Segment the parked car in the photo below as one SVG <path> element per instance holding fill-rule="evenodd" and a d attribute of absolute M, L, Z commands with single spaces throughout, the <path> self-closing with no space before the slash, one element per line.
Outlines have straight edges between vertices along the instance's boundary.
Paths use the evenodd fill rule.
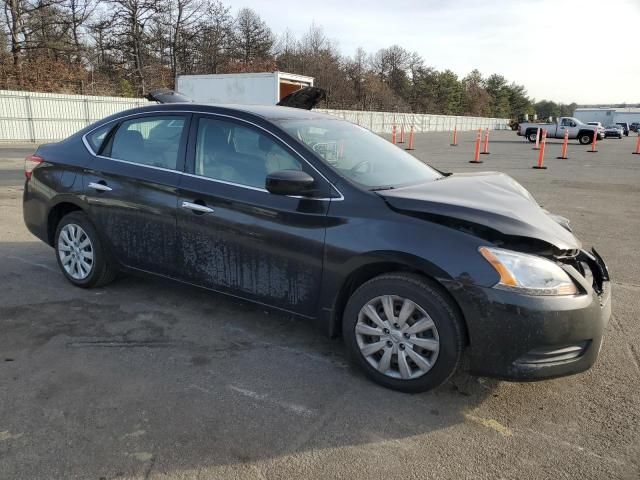
<path fill-rule="evenodd" d="M 637 132 L 640 128 L 640 122 L 632 122 L 629 127 L 630 131 Z"/>
<path fill-rule="evenodd" d="M 561 117 L 554 123 L 532 123 L 524 122 L 519 124 L 519 128 L 516 134 L 526 136 L 530 142 L 535 142 L 538 134 L 538 130 L 547 132 L 547 138 L 564 138 L 565 132 L 568 131 L 570 139 L 578 139 L 581 144 L 591 144 L 595 135 L 594 132 L 597 131 L 597 126 L 588 125 L 573 117 Z"/>
<path fill-rule="evenodd" d="M 605 138 L 605 129 L 602 125 L 601 122 L 587 122 L 588 125 L 594 126 L 597 128 L 598 134 L 598 138 L 599 140 Z"/>
<path fill-rule="evenodd" d="M 630 135 L 629 134 L 630 128 L 629 123 L 625 122 L 617 122 L 616 125 L 618 125 L 622 127 L 623 129 L 623 134 L 626 136 Z"/>
<path fill-rule="evenodd" d="M 496 172 L 449 174 L 436 170 L 368 130 L 329 115 L 279 106 L 245 106 L 225 107 L 191 103 L 173 103 L 141 107 L 112 115 L 57 143 L 44 145 L 25 160 L 24 220 L 30 232 L 55 249 L 55 257 L 65 279 L 82 289 L 107 285 L 120 271 L 156 275 L 241 298 L 319 323 L 330 336 L 342 335 L 352 359 L 368 376 L 383 386 L 413 393 L 430 389 L 446 381 L 465 361 L 471 373 L 513 380 L 535 380 L 574 374 L 592 367 L 598 355 L 611 308 L 608 268 L 595 250 L 586 251 L 570 229 L 567 220 L 543 210 L 526 189 L 508 175 Z"/>
<path fill-rule="evenodd" d="M 622 139 L 624 132 L 623 127 L 617 124 L 615 125 L 610 125 L 605 128 L 605 138 L 612 137 Z"/>

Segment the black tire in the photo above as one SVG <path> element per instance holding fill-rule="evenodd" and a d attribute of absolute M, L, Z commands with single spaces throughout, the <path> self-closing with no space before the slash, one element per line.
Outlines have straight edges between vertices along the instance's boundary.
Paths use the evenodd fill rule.
<path fill-rule="evenodd" d="M 529 132 L 527 135 L 528 142 L 535 143 L 537 139 L 537 131 L 533 131 L 535 132 Z"/>
<path fill-rule="evenodd" d="M 456 306 L 441 288 L 434 282 L 420 275 L 398 272 L 378 276 L 360 286 L 349 299 L 344 312 L 342 326 L 344 340 L 352 361 L 361 368 L 370 379 L 387 388 L 410 393 L 417 393 L 433 389 L 448 380 L 457 370 L 461 361 L 464 345 L 463 321 Z M 393 295 L 408 299 L 428 313 L 436 327 L 440 343 L 437 357 L 430 370 L 415 379 L 393 378 L 380 372 L 370 364 L 360 350 L 356 333 L 359 311 L 373 299 L 386 295 Z"/>
<path fill-rule="evenodd" d="M 579 143 L 583 145 L 587 145 L 593 142 L 593 135 L 588 134 L 584 133 L 581 133 L 579 136 Z"/>
<path fill-rule="evenodd" d="M 117 272 L 114 262 L 109 258 L 98 233 L 89 218 L 83 212 L 75 211 L 64 216 L 57 225 L 54 240 L 54 247 L 56 259 L 59 267 L 61 271 L 67 280 L 74 285 L 83 288 L 91 288 L 103 286 L 109 283 L 115 279 Z M 81 279 L 75 278 L 66 270 L 62 263 L 61 256 L 59 252 L 60 238 L 61 233 L 66 225 L 77 225 L 81 227 L 90 241 L 93 253 L 93 260 L 90 271 L 86 277 Z"/>

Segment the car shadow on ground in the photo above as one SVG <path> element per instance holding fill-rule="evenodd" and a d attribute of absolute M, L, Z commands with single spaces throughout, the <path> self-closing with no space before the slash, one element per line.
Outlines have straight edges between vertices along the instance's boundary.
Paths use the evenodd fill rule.
<path fill-rule="evenodd" d="M 258 461 L 304 451 L 385 442 L 445 429 L 460 423 L 493 392 L 497 382 L 474 378 L 461 372 L 435 391 L 411 396 L 374 385 L 348 363 L 341 339 L 328 339 L 308 322 L 197 288 L 165 280 L 125 276 L 105 288 L 85 291 L 69 285 L 57 270 L 52 249 L 38 242 L 0 243 L 0 282 L 4 287 L 0 297 L 0 341 L 0 383 L 8 386 L 1 395 L 0 416 L 3 429 L 20 434 L 21 449 L 7 452 L 6 462 L 19 453 L 32 459 L 14 471 L 37 478 L 44 468 L 70 476 L 81 469 L 85 458 L 92 457 L 92 470 L 115 476 L 134 471 L 141 462 L 154 462 L 168 472 Z M 21 291 L 36 283 L 42 288 L 38 295 L 19 296 Z"/>

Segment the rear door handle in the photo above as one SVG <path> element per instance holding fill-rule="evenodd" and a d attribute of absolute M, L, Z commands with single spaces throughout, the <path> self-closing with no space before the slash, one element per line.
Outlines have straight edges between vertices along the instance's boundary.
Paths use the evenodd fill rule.
<path fill-rule="evenodd" d="M 92 188 L 99 191 L 112 191 L 112 188 L 102 183 L 90 182 L 88 185 L 89 188 Z"/>
<path fill-rule="evenodd" d="M 184 201 L 183 201 L 181 207 L 182 205 L 182 208 L 191 210 L 195 212 L 204 213 L 213 213 L 214 209 L 211 208 L 201 204 Z"/>

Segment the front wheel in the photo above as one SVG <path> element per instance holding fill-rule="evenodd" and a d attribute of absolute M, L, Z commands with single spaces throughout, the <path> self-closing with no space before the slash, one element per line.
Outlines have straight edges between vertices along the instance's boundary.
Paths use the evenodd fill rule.
<path fill-rule="evenodd" d="M 579 136 L 579 140 L 580 144 L 585 145 L 590 144 L 592 141 L 592 136 L 588 134 L 582 134 Z"/>
<path fill-rule="evenodd" d="M 64 216 L 58 224 L 55 235 L 55 244 L 57 262 L 62 272 L 68 281 L 77 287 L 90 288 L 104 285 L 110 282 L 115 278 L 116 272 L 113 262 L 108 259 L 96 229 L 84 213 L 76 211 Z"/>
<path fill-rule="evenodd" d="M 455 305 L 440 288 L 429 280 L 419 275 L 404 273 L 393 273 L 378 276 L 359 287 L 348 301 L 343 318 L 343 336 L 353 362 L 359 366 L 369 378 L 385 387 L 411 393 L 426 391 L 434 388 L 445 382 L 457 369 L 460 363 L 463 349 L 463 334 L 462 321 Z"/>
<path fill-rule="evenodd" d="M 536 142 L 538 135 L 537 136 L 537 131 L 536 131 L 528 134 L 527 137 L 529 142 L 534 143 Z"/>

